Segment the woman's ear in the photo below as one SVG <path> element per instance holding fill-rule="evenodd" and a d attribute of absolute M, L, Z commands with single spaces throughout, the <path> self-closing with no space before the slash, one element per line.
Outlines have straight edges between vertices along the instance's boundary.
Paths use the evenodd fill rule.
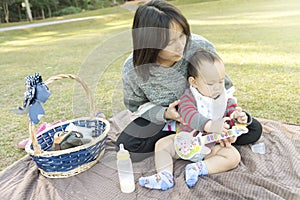
<path fill-rule="evenodd" d="M 195 82 L 195 78 L 191 76 L 187 78 L 189 79 L 188 80 L 189 84 L 193 86 L 194 88 L 196 83 Z"/>

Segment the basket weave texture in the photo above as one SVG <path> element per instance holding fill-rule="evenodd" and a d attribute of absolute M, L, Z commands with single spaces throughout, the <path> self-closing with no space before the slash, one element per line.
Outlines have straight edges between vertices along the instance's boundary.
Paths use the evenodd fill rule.
<path fill-rule="evenodd" d="M 94 118 L 94 110 L 93 99 L 89 90 L 85 82 L 75 75 L 67 74 L 62 74 L 49 78 L 45 83 L 47 86 L 54 81 L 66 78 L 74 79 L 82 85 L 88 97 L 90 104 L 90 117 L 79 118 L 59 123 L 43 131 L 37 135 L 35 133 L 35 128 L 33 123 L 29 122 L 29 132 L 31 140 L 26 146 L 25 149 L 35 162 L 42 175 L 43 175 L 49 178 L 66 178 L 83 172 L 90 168 L 98 162 L 103 155 L 105 150 L 105 145 L 110 125 L 108 121 L 102 118 Z M 68 149 L 55 151 L 51 150 L 54 140 L 54 136 L 56 132 L 63 131 L 71 122 L 75 125 L 92 129 L 94 137 L 92 141 L 86 144 Z"/>

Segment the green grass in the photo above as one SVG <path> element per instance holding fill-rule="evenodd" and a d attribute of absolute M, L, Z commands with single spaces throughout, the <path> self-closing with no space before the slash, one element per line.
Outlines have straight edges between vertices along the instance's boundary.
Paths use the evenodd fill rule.
<path fill-rule="evenodd" d="M 219 53 L 226 64 L 226 68 L 227 72 L 232 78 L 237 90 L 236 95 L 239 100 L 239 105 L 251 112 L 254 116 L 286 122 L 300 124 L 299 110 L 300 106 L 300 88 L 299 84 L 300 66 L 299 55 L 300 57 L 300 47 L 299 43 L 300 39 L 300 2 L 295 0 L 283 1 L 279 0 L 257 1 L 228 1 L 209 2 L 203 3 L 200 10 L 197 4 L 181 6 L 181 10 L 186 14 L 192 27 L 192 31 L 200 34 L 204 36 L 214 43 Z"/>
<path fill-rule="evenodd" d="M 51 76 L 63 73 L 79 74 L 86 81 L 93 92 L 95 100 L 96 111 L 103 111 L 108 117 L 124 108 L 122 98 L 121 70 L 122 64 L 130 51 L 130 30 L 134 13 L 115 7 L 66 17 L 79 17 L 112 14 L 103 18 L 14 31 L 0 32 L 0 64 L 1 76 L 0 89 L 2 96 L 0 100 L 0 110 L 2 114 L 0 122 L 0 171 L 27 153 L 16 148 L 16 144 L 21 140 L 28 137 L 26 116 L 16 115 L 10 111 L 23 104 L 24 82 L 24 77 L 37 71 L 41 73 L 45 79 Z M 291 123 L 300 124 L 299 110 L 300 104 L 300 89 L 299 85 L 300 69 L 300 4 L 298 0 L 252 0 L 248 1 L 238 0 L 207 1 L 201 2 L 193 0 L 175 0 L 171 2 L 179 6 L 188 19 L 193 33 L 202 35 L 214 43 L 215 47 L 225 63 L 227 72 L 234 82 L 239 105 L 257 117 Z M 86 102 L 82 90 L 71 80 L 61 80 L 50 85 L 51 96 L 44 106 L 46 114 L 42 121 L 50 122 L 63 118 L 69 119 L 89 113 L 80 110 L 86 110 Z"/>

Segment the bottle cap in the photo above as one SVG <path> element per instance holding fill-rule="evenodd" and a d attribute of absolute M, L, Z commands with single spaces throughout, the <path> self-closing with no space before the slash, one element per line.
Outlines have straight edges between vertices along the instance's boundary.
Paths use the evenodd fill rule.
<path fill-rule="evenodd" d="M 259 144 L 252 145 L 251 148 L 254 153 L 265 154 L 266 152 L 266 148 L 264 143 L 257 143 Z"/>
<path fill-rule="evenodd" d="M 130 155 L 128 151 L 124 149 L 124 148 L 123 144 L 120 144 L 119 147 L 120 147 L 119 150 L 117 154 L 117 159 L 120 160 L 125 160 L 131 157 L 130 156 Z"/>

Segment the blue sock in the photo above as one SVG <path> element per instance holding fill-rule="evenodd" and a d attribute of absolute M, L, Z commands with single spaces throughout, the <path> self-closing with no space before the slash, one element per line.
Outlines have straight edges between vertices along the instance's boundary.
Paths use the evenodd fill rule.
<path fill-rule="evenodd" d="M 198 179 L 199 176 L 208 175 L 208 171 L 206 166 L 203 161 L 198 162 L 194 163 L 193 163 L 186 165 L 185 170 L 185 180 L 188 187 L 192 187 L 197 183 Z"/>
<path fill-rule="evenodd" d="M 151 189 L 167 190 L 173 187 L 174 185 L 174 180 L 173 176 L 171 172 L 167 170 L 164 170 L 160 172 L 151 176 L 145 177 L 141 177 L 139 180 L 139 184 L 144 187 Z"/>

